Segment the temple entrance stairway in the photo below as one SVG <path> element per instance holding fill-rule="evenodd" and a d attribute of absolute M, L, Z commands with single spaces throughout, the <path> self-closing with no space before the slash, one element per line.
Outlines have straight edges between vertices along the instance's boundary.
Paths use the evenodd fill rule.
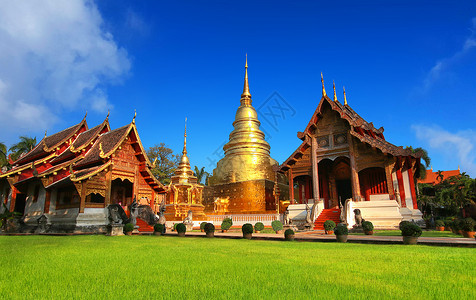
<path fill-rule="evenodd" d="M 340 223 L 340 213 L 341 213 L 340 209 L 323 209 L 314 223 L 314 230 L 324 230 L 324 222 L 328 220 L 333 220 L 336 224 Z"/>
<path fill-rule="evenodd" d="M 137 218 L 136 221 L 136 225 L 139 226 L 138 231 L 141 233 L 150 233 L 154 231 L 154 228 L 148 224 L 148 223 L 143 220 L 139 218 Z"/>

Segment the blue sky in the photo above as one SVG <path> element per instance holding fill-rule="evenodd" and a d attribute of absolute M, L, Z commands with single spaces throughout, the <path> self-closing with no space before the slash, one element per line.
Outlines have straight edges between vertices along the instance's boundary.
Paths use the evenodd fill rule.
<path fill-rule="evenodd" d="M 112 129 L 130 123 L 136 108 L 139 133 L 145 148 L 164 141 L 178 154 L 182 148 L 184 119 L 188 117 L 188 150 L 192 165 L 204 166 L 211 172 L 222 152 L 221 147 L 228 139 L 242 90 L 245 53 L 248 53 L 250 87 L 253 101 L 271 146 L 271 156 L 281 163 L 300 145 L 295 133 L 304 129 L 321 97 L 320 71 L 324 74 L 327 93 L 332 94 L 332 79 L 336 83 L 338 99 L 342 100 L 342 87 L 346 86 L 348 104 L 363 117 L 377 127 L 384 126 L 386 139 L 395 145 L 421 147 L 428 149 L 434 170 L 460 169 L 476 177 L 476 75 L 476 1 L 412 1 L 235 1 L 93 1 L 73 0 L 62 2 L 4 2 L 0 11 L 0 112 L 1 140 L 11 146 L 19 135 L 43 136 L 45 130 L 52 133 L 77 123 L 88 109 L 88 123 L 91 127 L 103 121 L 109 108 Z M 271 108 L 277 94 L 289 110 L 274 119 L 263 114 Z"/>

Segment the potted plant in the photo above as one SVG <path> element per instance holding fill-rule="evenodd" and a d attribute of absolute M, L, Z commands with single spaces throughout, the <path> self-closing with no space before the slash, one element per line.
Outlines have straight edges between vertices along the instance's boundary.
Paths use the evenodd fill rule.
<path fill-rule="evenodd" d="M 214 237 L 215 227 L 212 223 L 206 223 L 204 227 L 204 230 L 206 234 L 207 238 L 212 238 Z"/>
<path fill-rule="evenodd" d="M 435 226 L 437 231 L 444 231 L 445 229 L 445 224 L 443 220 L 439 220 L 435 221 Z"/>
<path fill-rule="evenodd" d="M 283 225 L 281 221 L 277 220 L 273 220 L 271 224 L 273 229 L 276 233 L 277 234 L 281 234 L 283 229 Z"/>
<path fill-rule="evenodd" d="M 455 234 L 459 234 L 461 235 L 463 234 L 462 229 L 462 220 L 460 219 L 455 219 L 453 222 L 452 230 Z"/>
<path fill-rule="evenodd" d="M 295 233 L 294 230 L 289 228 L 289 229 L 286 230 L 284 234 L 286 242 L 287 241 L 293 241 L 295 237 Z"/>
<path fill-rule="evenodd" d="M 178 223 L 175 228 L 177 232 L 178 236 L 183 237 L 185 236 L 186 228 L 185 224 L 182 223 Z"/>
<path fill-rule="evenodd" d="M 254 227 L 255 231 L 255 233 L 260 233 L 264 228 L 264 224 L 261 222 L 257 222 Z"/>
<path fill-rule="evenodd" d="M 327 234 L 333 234 L 333 231 L 336 226 L 335 222 L 331 220 L 326 220 L 324 223 L 324 227 L 326 235 Z"/>
<path fill-rule="evenodd" d="M 474 232 L 475 225 L 475 221 L 470 217 L 466 218 L 461 221 L 461 228 L 463 232 L 463 236 L 467 238 L 473 238 L 475 235 L 475 230 Z"/>
<path fill-rule="evenodd" d="M 366 235 L 373 235 L 373 231 L 374 227 L 372 222 L 368 221 L 363 221 L 362 223 L 362 227 L 365 234 Z"/>
<path fill-rule="evenodd" d="M 416 245 L 417 243 L 418 237 L 422 235 L 422 230 L 418 225 L 408 222 L 410 223 L 404 224 L 401 228 L 401 233 L 403 237 L 403 243 L 407 245 Z"/>
<path fill-rule="evenodd" d="M 335 236 L 336 234 L 336 238 L 337 242 L 339 242 L 343 243 L 347 242 L 348 236 L 348 229 L 346 225 L 344 224 L 339 224 L 335 227 L 334 232 Z"/>
<path fill-rule="evenodd" d="M 201 232 L 204 232 L 204 228 L 207 223 L 208 222 L 204 222 L 200 223 L 200 228 Z"/>
<path fill-rule="evenodd" d="M 123 230 L 125 234 L 130 236 L 131 234 L 132 236 L 132 232 L 134 229 L 134 225 L 131 223 L 127 223 L 126 225 L 125 223 Z"/>
<path fill-rule="evenodd" d="M 247 223 L 242 226 L 242 228 L 243 238 L 247 239 L 251 239 L 252 238 L 253 228 L 252 224 L 248 223 Z"/>
<path fill-rule="evenodd" d="M 155 224 L 154 227 L 154 235 L 164 235 L 166 231 L 166 229 L 165 224 Z"/>
<path fill-rule="evenodd" d="M 450 218 L 447 218 L 444 220 L 445 228 L 444 230 L 446 231 L 450 231 L 452 230 L 451 227 L 453 222 L 453 218 L 452 217 L 448 217 Z"/>
<path fill-rule="evenodd" d="M 402 227 L 408 224 L 412 224 L 412 222 L 408 221 L 401 221 L 399 224 L 399 230 L 402 230 Z"/>
<path fill-rule="evenodd" d="M 233 223 L 231 218 L 224 218 L 222 222 L 221 227 L 222 232 L 226 232 L 232 227 Z"/>

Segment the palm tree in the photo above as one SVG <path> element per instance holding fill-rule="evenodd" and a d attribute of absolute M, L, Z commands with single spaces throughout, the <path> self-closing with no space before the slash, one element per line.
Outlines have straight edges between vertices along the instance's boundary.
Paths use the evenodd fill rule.
<path fill-rule="evenodd" d="M 25 153 L 25 154 L 32 150 L 33 148 L 36 144 L 36 137 L 34 138 L 29 137 L 25 136 L 20 136 L 20 142 L 17 143 L 12 146 L 9 150 L 12 152 L 11 157 L 15 162 L 21 155 Z"/>
<path fill-rule="evenodd" d="M 7 152 L 7 148 L 5 144 L 1 142 L 0 143 L 0 169 L 4 167 L 8 167 L 9 163 L 8 164 Z"/>
<path fill-rule="evenodd" d="M 210 175 L 209 173 L 205 171 L 205 170 L 203 166 L 200 170 L 196 165 L 194 168 L 194 176 L 198 177 L 197 178 L 198 183 L 202 183 L 203 180 L 205 184 L 206 186 L 208 180 L 207 180 Z"/>
<path fill-rule="evenodd" d="M 414 148 L 411 146 L 407 146 L 405 149 L 411 150 L 414 154 L 420 152 L 421 158 L 420 163 L 419 174 L 419 178 L 421 179 L 425 179 L 426 177 L 426 170 L 430 167 L 431 163 L 431 159 L 428 155 L 428 151 L 420 147 L 416 148 Z"/>

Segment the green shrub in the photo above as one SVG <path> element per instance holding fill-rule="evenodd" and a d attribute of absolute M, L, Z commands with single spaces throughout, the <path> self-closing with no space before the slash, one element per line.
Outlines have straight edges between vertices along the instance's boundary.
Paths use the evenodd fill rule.
<path fill-rule="evenodd" d="M 181 223 L 177 223 L 175 228 L 178 233 L 184 233 L 186 232 L 186 228 L 185 224 Z"/>
<path fill-rule="evenodd" d="M 337 235 L 348 235 L 348 229 L 346 225 L 344 224 L 339 224 L 335 227 L 334 232 L 334 234 Z"/>
<path fill-rule="evenodd" d="M 401 221 L 399 224 L 399 230 L 403 230 L 402 229 L 403 226 L 408 224 L 412 224 L 412 222 L 408 221 Z"/>
<path fill-rule="evenodd" d="M 281 221 L 277 220 L 273 220 L 271 224 L 274 231 L 279 231 L 283 229 L 283 225 Z"/>
<path fill-rule="evenodd" d="M 221 224 L 221 229 L 223 230 L 227 230 L 231 228 L 233 224 L 232 219 L 230 218 L 224 218 Z"/>
<path fill-rule="evenodd" d="M 422 232 L 422 229 L 417 225 L 413 223 L 409 222 L 409 224 L 403 224 L 401 227 L 401 232 L 402 236 L 410 236 L 417 237 L 421 236 Z"/>
<path fill-rule="evenodd" d="M 443 227 L 445 226 L 445 222 L 442 220 L 439 220 L 435 221 L 435 226 L 438 227 Z"/>
<path fill-rule="evenodd" d="M 452 217 L 448 217 L 444 219 L 445 228 L 446 227 L 451 228 L 452 224 L 454 220 L 454 218 Z"/>
<path fill-rule="evenodd" d="M 254 227 L 255 231 L 262 231 L 264 228 L 264 224 L 260 222 L 257 222 Z"/>
<path fill-rule="evenodd" d="M 128 223 L 124 225 L 123 230 L 125 232 L 132 232 L 134 229 L 134 225 L 132 223 Z"/>
<path fill-rule="evenodd" d="M 179 223 L 174 223 L 173 226 L 173 231 L 176 231 L 176 228 Z"/>
<path fill-rule="evenodd" d="M 165 224 L 155 224 L 154 227 L 154 231 L 156 232 L 165 233 Z"/>
<path fill-rule="evenodd" d="M 374 227 L 372 222 L 368 221 L 363 221 L 362 223 L 362 227 L 365 232 L 368 232 L 373 231 Z"/>
<path fill-rule="evenodd" d="M 324 228 L 326 231 L 330 231 L 334 230 L 334 229 L 336 226 L 335 222 L 331 220 L 326 220 L 324 223 Z"/>
<path fill-rule="evenodd" d="M 215 232 L 215 226 L 211 223 L 206 223 L 204 226 L 204 231 L 207 233 L 211 232 Z"/>
<path fill-rule="evenodd" d="M 474 231 L 475 223 L 475 221 L 470 217 L 461 220 L 461 230 L 469 232 Z"/>
<path fill-rule="evenodd" d="M 460 219 L 455 219 L 452 224 L 452 228 L 455 232 L 456 231 L 462 230 L 462 220 Z"/>
<path fill-rule="evenodd" d="M 295 234 L 294 230 L 290 229 L 287 229 L 284 234 L 286 236 L 294 235 Z"/>
<path fill-rule="evenodd" d="M 253 228 L 252 224 L 248 223 L 247 223 L 242 226 L 242 230 L 243 234 L 252 234 L 253 232 Z"/>
<path fill-rule="evenodd" d="M 204 230 L 205 226 L 207 223 L 208 222 L 203 222 L 201 223 L 200 224 L 200 230 Z"/>

